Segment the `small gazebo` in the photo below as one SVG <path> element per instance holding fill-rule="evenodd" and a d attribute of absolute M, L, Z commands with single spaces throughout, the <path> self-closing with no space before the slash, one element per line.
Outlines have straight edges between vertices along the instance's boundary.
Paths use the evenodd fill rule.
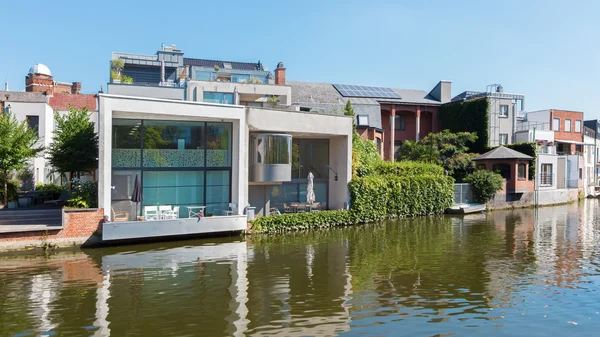
<path fill-rule="evenodd" d="M 501 146 L 479 156 L 474 159 L 477 165 L 477 169 L 483 169 L 501 174 L 506 181 L 505 193 L 516 193 L 533 192 L 534 188 L 534 183 L 529 176 L 529 166 L 533 157 L 505 147 Z"/>

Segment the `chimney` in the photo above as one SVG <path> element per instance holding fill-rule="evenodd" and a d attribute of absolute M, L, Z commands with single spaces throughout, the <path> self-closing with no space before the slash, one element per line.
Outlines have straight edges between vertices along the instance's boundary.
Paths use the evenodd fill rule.
<path fill-rule="evenodd" d="M 284 66 L 282 62 L 279 62 L 276 69 L 275 70 L 275 84 L 278 85 L 285 85 L 286 81 L 286 77 L 285 79 L 286 73 L 286 68 L 284 68 Z"/>
<path fill-rule="evenodd" d="M 4 90 L 7 91 L 8 91 L 8 87 L 9 89 L 8 85 L 8 84 L 9 83 L 5 82 L 5 86 Z"/>
<path fill-rule="evenodd" d="M 430 92 L 429 94 L 435 98 L 437 100 L 442 103 L 447 103 L 451 101 L 451 81 L 445 80 L 441 80 Z"/>
<path fill-rule="evenodd" d="M 71 88 L 71 94 L 79 94 L 81 91 L 81 82 L 73 82 Z"/>

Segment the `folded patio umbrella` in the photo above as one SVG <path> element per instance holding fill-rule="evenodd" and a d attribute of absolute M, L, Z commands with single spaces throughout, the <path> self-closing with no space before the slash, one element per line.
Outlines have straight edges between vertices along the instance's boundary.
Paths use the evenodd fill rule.
<path fill-rule="evenodd" d="M 143 201 L 143 198 L 141 184 L 138 173 L 137 175 L 136 173 L 131 199 L 131 201 L 136 203 L 136 217 L 138 213 L 138 208 L 139 202 Z"/>

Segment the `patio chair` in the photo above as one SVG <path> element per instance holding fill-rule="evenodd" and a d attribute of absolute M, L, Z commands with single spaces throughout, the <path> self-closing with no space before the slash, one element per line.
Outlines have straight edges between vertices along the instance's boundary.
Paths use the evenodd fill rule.
<path fill-rule="evenodd" d="M 229 203 L 229 205 L 228 210 L 224 211 L 225 215 L 232 215 L 236 214 L 237 204 L 233 203 Z"/>
<path fill-rule="evenodd" d="M 156 206 L 145 206 L 144 209 L 144 219 L 147 220 L 158 220 L 158 207 Z"/>
<path fill-rule="evenodd" d="M 171 220 L 178 219 L 179 217 L 179 212 L 180 206 L 177 206 L 173 207 L 173 210 L 167 211 L 163 211 L 162 214 L 162 218 Z"/>
<path fill-rule="evenodd" d="M 276 214 L 280 215 L 281 213 L 278 208 L 274 207 L 272 207 L 269 209 L 269 213 L 272 214 Z"/>
<path fill-rule="evenodd" d="M 321 211 L 321 203 L 317 202 L 315 202 L 311 204 L 310 209 L 311 212 L 316 212 Z"/>
<path fill-rule="evenodd" d="M 163 206 L 159 206 L 159 217 L 161 220 L 170 218 L 169 217 L 172 212 L 172 207 L 169 205 L 165 205 Z"/>
<path fill-rule="evenodd" d="M 112 218 L 113 222 L 119 222 L 128 221 L 129 219 L 129 213 L 124 211 L 115 212 L 114 208 L 111 207 Z"/>
<path fill-rule="evenodd" d="M 284 213 L 293 213 L 293 210 L 292 209 L 288 204 L 284 203 L 283 202 Z"/>

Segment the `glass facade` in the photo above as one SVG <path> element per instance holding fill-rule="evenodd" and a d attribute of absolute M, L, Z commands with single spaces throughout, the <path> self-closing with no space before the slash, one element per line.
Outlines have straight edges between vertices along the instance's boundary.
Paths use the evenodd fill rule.
<path fill-rule="evenodd" d="M 234 104 L 234 95 L 233 93 L 211 92 L 204 92 L 203 95 L 203 101 L 206 102 L 212 103 L 227 104 Z"/>
<path fill-rule="evenodd" d="M 301 139 L 293 139 L 292 144 L 292 181 L 283 183 L 279 185 L 270 186 L 269 191 L 270 206 L 278 208 L 281 212 L 285 212 L 285 207 L 292 203 L 306 203 L 307 187 L 307 179 L 309 172 L 312 172 L 314 179 L 313 187 L 317 202 L 321 203 L 321 209 L 327 209 L 329 172 L 329 140 Z"/>
<path fill-rule="evenodd" d="M 134 220 L 136 214 L 143 214 L 143 206 L 180 206 L 179 216 L 183 218 L 188 216 L 187 206 L 206 206 L 206 212 L 219 215 L 228 208 L 230 200 L 232 123 L 227 123 L 114 119 L 113 124 L 112 173 L 114 189 L 112 194 L 113 208 L 119 212 L 128 212 L 130 220 Z M 137 211 L 130 200 L 136 173 L 140 175 L 144 199 Z"/>

